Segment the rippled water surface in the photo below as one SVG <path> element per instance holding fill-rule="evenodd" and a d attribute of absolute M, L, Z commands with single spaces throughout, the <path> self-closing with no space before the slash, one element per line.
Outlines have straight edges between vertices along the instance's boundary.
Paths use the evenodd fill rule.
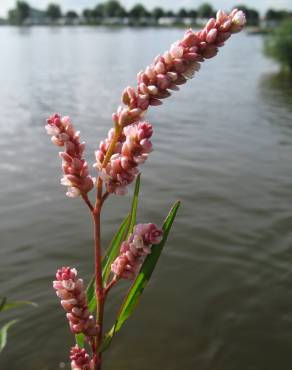
<path fill-rule="evenodd" d="M 153 278 L 143 297 L 142 304 L 117 338 L 107 356 L 103 370 L 196 370 L 290 370 L 292 341 L 292 120 L 292 83 L 287 76 L 279 75 L 276 66 L 262 55 L 262 37 L 243 34 L 234 36 L 214 60 L 206 62 L 197 77 L 158 109 L 152 109 L 148 117 L 155 127 L 154 151 L 144 168 L 139 220 L 161 223 L 172 202 L 177 199 L 183 201 L 173 231 Z M 66 366 L 71 339 L 64 316 L 50 285 L 56 268 L 62 265 L 75 265 L 88 281 L 92 270 L 92 248 L 90 219 L 86 207 L 78 200 L 65 199 L 64 190 L 59 184 L 60 166 L 56 148 L 51 145 L 43 129 L 45 117 L 55 111 L 71 115 L 87 143 L 87 156 L 89 163 L 93 163 L 93 152 L 111 125 L 111 114 L 119 103 L 121 91 L 126 85 L 134 83 L 136 73 L 182 34 L 182 30 L 75 28 L 41 28 L 23 29 L 2 27 L 0 31 L 1 56 L 0 61 L 0 97 L 1 111 L 0 162 L 1 176 L 0 199 L 0 265 L 1 295 L 16 299 L 29 299 L 38 303 L 40 308 L 25 308 L 5 315 L 5 320 L 18 315 L 22 321 L 11 330 L 8 345 L 0 359 L 0 370 L 55 370 Z M 130 196 L 108 200 L 103 216 L 103 240 L 107 243 L 129 206 Z M 122 285 L 116 288 L 107 305 L 108 313 L 113 316 L 126 286 Z"/>

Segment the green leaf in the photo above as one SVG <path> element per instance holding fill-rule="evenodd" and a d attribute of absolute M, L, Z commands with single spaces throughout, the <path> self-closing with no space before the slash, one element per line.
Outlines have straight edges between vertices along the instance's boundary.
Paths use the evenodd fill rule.
<path fill-rule="evenodd" d="M 104 286 L 107 281 L 110 274 L 110 268 L 112 263 L 119 253 L 119 249 L 122 242 L 129 236 L 133 229 L 136 223 L 137 213 L 138 201 L 140 186 L 140 181 L 141 175 L 139 174 L 136 179 L 135 186 L 131 208 L 130 214 L 124 219 L 117 232 L 111 242 L 104 256 L 102 263 L 102 275 Z M 87 288 L 87 299 L 89 303 L 88 305 L 89 311 L 93 313 L 96 309 L 95 284 L 95 276 L 93 276 Z"/>
<path fill-rule="evenodd" d="M 140 188 L 140 184 L 141 174 L 139 174 L 136 179 L 135 186 L 132 203 L 130 215 L 131 215 L 131 218 L 129 228 L 127 234 L 127 239 L 131 233 L 132 233 L 133 229 L 136 224 L 137 213 L 139 194 Z"/>
<path fill-rule="evenodd" d="M 15 308 L 21 307 L 27 305 L 34 306 L 32 307 L 37 307 L 39 306 L 35 303 L 30 301 L 20 301 L 8 302 L 6 301 L 3 306 L 3 302 L 2 301 L 0 312 L 2 308 L 2 312 L 3 311 L 9 310 Z"/>
<path fill-rule="evenodd" d="M 86 290 L 87 302 L 91 302 L 92 300 L 95 296 L 95 276 L 94 274 L 90 281 L 88 285 Z"/>
<path fill-rule="evenodd" d="M 133 312 L 147 284 L 148 283 L 166 242 L 181 202 L 176 202 L 169 213 L 164 223 L 163 228 L 163 238 L 161 242 L 157 245 L 152 248 L 152 252 L 145 260 L 142 266 L 140 271 L 130 289 L 119 311 L 117 319 L 114 325 L 110 331 L 106 334 L 101 350 L 102 352 L 108 348 L 115 333 L 119 331 L 125 322 Z"/>
<path fill-rule="evenodd" d="M 84 334 L 80 333 L 81 334 L 76 334 L 75 337 L 76 344 L 81 348 L 84 348 L 85 337 Z"/>
<path fill-rule="evenodd" d="M 4 325 L 0 330 L 0 354 L 6 345 L 7 343 L 7 333 L 10 327 L 12 326 L 20 320 L 14 319 L 16 320 L 13 320 Z"/>
<path fill-rule="evenodd" d="M 120 226 L 117 232 L 111 242 L 104 256 L 102 263 L 102 278 L 105 285 L 110 274 L 111 265 L 115 258 L 118 256 L 121 243 L 125 240 L 126 234 L 129 227 L 130 219 L 130 215 L 128 215 L 123 221 Z M 94 312 L 96 309 L 95 285 L 95 277 L 93 277 L 87 289 L 87 295 L 89 304 L 88 305 L 90 312 Z"/>
<path fill-rule="evenodd" d="M 0 304 L 0 312 L 4 309 L 7 299 L 5 296 L 3 299 L 2 297 L 2 300 Z"/>
<path fill-rule="evenodd" d="M 123 221 L 118 230 L 116 234 L 112 240 L 102 262 L 102 276 L 104 285 L 105 285 L 107 281 L 111 271 L 111 265 L 112 263 L 116 258 L 119 254 L 121 244 L 125 240 L 127 231 L 129 227 L 130 219 L 130 215 L 128 215 Z"/>

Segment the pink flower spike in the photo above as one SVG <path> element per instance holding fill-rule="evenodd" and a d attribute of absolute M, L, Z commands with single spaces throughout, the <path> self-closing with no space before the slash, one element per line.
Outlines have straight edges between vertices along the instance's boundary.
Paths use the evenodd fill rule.
<path fill-rule="evenodd" d="M 231 34 L 241 31 L 246 21 L 244 13 L 238 9 L 234 9 L 229 15 L 220 9 L 217 13 L 216 18 L 211 18 L 202 30 L 195 32 L 191 29 L 187 30 L 182 39 L 172 44 L 170 49 L 155 58 L 152 64 L 143 71 L 139 72 L 137 77 L 138 81 L 136 90 L 131 87 L 131 94 L 127 89 L 123 94 L 122 100 L 130 112 L 136 108 L 141 108 L 140 112 L 133 117 L 126 112 L 122 119 L 120 110 L 112 116 L 114 121 L 124 127 L 137 122 L 142 118 L 150 106 L 158 106 L 162 104 L 161 99 L 169 97 L 169 89 L 174 90 L 178 90 L 176 87 L 186 82 L 185 77 L 189 78 L 193 77 L 192 65 L 198 62 L 202 62 L 206 59 L 213 58 L 218 53 L 218 48 L 223 46 L 225 41 L 229 38 Z M 139 94 L 143 95 L 142 101 L 138 98 Z"/>
<path fill-rule="evenodd" d="M 152 150 L 152 144 L 150 140 L 153 132 L 152 125 L 147 122 L 141 122 L 127 126 L 124 128 L 113 153 L 107 165 L 102 169 L 101 164 L 104 159 L 112 138 L 109 132 L 108 138 L 104 141 L 99 150 L 95 152 L 96 159 L 96 163 L 95 167 L 100 171 L 100 174 L 104 181 L 108 192 L 118 195 L 125 195 L 127 192 L 127 186 L 132 183 L 139 172 L 138 165 L 144 163 L 147 159 L 149 154 Z"/>
<path fill-rule="evenodd" d="M 71 368 L 73 370 L 93 370 L 94 366 L 93 361 L 87 353 L 86 350 L 81 348 L 77 345 L 74 347 L 72 347 L 70 352 Z"/>
<path fill-rule="evenodd" d="M 53 282 L 53 286 L 56 291 L 57 296 L 61 299 L 61 305 L 67 313 L 67 319 L 68 319 L 70 328 L 73 334 L 83 333 L 85 336 L 90 337 L 96 336 L 98 332 L 93 316 L 89 313 L 86 299 L 86 295 L 83 280 L 77 278 L 77 270 L 69 267 L 63 267 L 57 271 L 56 276 L 57 280 Z"/>
<path fill-rule="evenodd" d="M 68 116 L 62 118 L 57 114 L 56 114 L 48 118 L 45 128 L 48 134 L 52 136 L 51 140 L 56 145 L 64 148 L 64 152 L 60 152 L 59 155 L 62 160 L 62 166 L 64 175 L 61 180 L 61 184 L 68 187 L 67 196 L 74 199 L 82 194 L 87 194 L 94 186 L 94 179 L 89 174 L 87 162 L 83 158 L 83 153 L 86 143 L 80 142 L 79 135 L 80 137 L 79 131 L 75 130 Z"/>
<path fill-rule="evenodd" d="M 135 226 L 133 232 L 129 237 L 128 240 L 123 242 L 120 249 L 120 254 L 112 264 L 111 267 L 111 271 L 117 276 L 121 278 L 130 280 L 134 279 L 140 268 L 146 256 L 151 253 L 151 249 L 152 245 L 159 244 L 162 239 L 163 231 L 154 224 L 148 223 L 150 224 L 140 224 Z"/>

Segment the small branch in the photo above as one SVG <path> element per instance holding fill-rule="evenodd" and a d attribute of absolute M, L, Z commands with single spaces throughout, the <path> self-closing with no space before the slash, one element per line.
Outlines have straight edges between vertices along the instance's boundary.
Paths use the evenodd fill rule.
<path fill-rule="evenodd" d="M 108 283 L 104 290 L 104 298 L 106 298 L 109 292 L 114 285 L 118 282 L 119 279 L 116 274 L 113 279 Z"/>
<path fill-rule="evenodd" d="M 88 194 L 81 193 L 83 194 L 81 194 L 84 201 L 87 205 L 92 213 L 94 209 L 94 208 L 87 195 Z"/>
<path fill-rule="evenodd" d="M 103 204 L 110 194 L 110 193 L 106 191 L 102 197 L 101 201 L 101 205 L 103 205 Z"/>
<path fill-rule="evenodd" d="M 100 203 L 99 207 L 100 205 L 101 208 L 102 204 L 101 202 L 102 198 L 103 186 L 103 181 L 101 177 L 99 175 L 97 183 L 97 188 L 96 201 L 95 208 L 97 208 L 98 207 L 98 203 Z"/>

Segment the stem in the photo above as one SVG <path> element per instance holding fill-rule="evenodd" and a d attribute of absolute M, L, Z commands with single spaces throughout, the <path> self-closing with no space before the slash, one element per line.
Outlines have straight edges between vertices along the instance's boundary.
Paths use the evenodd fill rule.
<path fill-rule="evenodd" d="M 100 233 L 100 223 L 101 203 L 100 199 L 97 199 L 96 205 L 92 213 L 93 217 L 94 227 L 94 233 L 95 255 L 95 277 L 96 289 L 97 311 L 96 315 L 97 319 L 97 324 L 99 328 L 99 332 L 96 341 L 96 357 L 95 370 L 101 370 L 101 354 L 97 353 L 101 344 L 103 328 L 102 329 L 103 323 L 103 315 L 104 299 L 102 279 L 101 262 L 101 256 Z"/>
<path fill-rule="evenodd" d="M 83 193 L 81 194 L 84 201 L 87 205 L 89 208 L 92 213 L 94 209 L 94 208 L 89 199 L 87 195 L 88 194 L 83 194 Z"/>
<path fill-rule="evenodd" d="M 106 298 L 108 294 L 112 287 L 116 284 L 119 279 L 116 275 L 115 275 L 113 279 L 107 284 L 104 290 L 104 298 Z"/>
<path fill-rule="evenodd" d="M 102 197 L 101 203 L 103 206 L 103 204 L 110 194 L 109 192 L 105 192 L 103 196 Z"/>
<path fill-rule="evenodd" d="M 104 305 L 106 296 L 110 288 L 104 290 L 103 287 L 101 261 L 102 263 L 101 246 L 101 227 L 100 223 L 101 209 L 104 202 L 110 193 L 106 192 L 103 196 L 103 179 L 99 176 L 97 184 L 97 191 L 95 207 L 92 206 L 87 196 L 82 196 L 84 200 L 90 209 L 92 214 L 94 226 L 94 235 L 95 257 L 95 276 L 96 292 L 95 290 L 97 304 L 96 321 L 99 331 L 97 336 L 95 345 L 92 347 L 95 349 L 94 358 L 94 370 L 101 370 L 102 362 L 102 355 L 99 350 L 102 343 L 103 331 L 103 325 Z M 114 150 L 122 129 L 119 125 L 115 125 L 115 133 L 102 164 L 103 169 L 107 165 Z"/>

